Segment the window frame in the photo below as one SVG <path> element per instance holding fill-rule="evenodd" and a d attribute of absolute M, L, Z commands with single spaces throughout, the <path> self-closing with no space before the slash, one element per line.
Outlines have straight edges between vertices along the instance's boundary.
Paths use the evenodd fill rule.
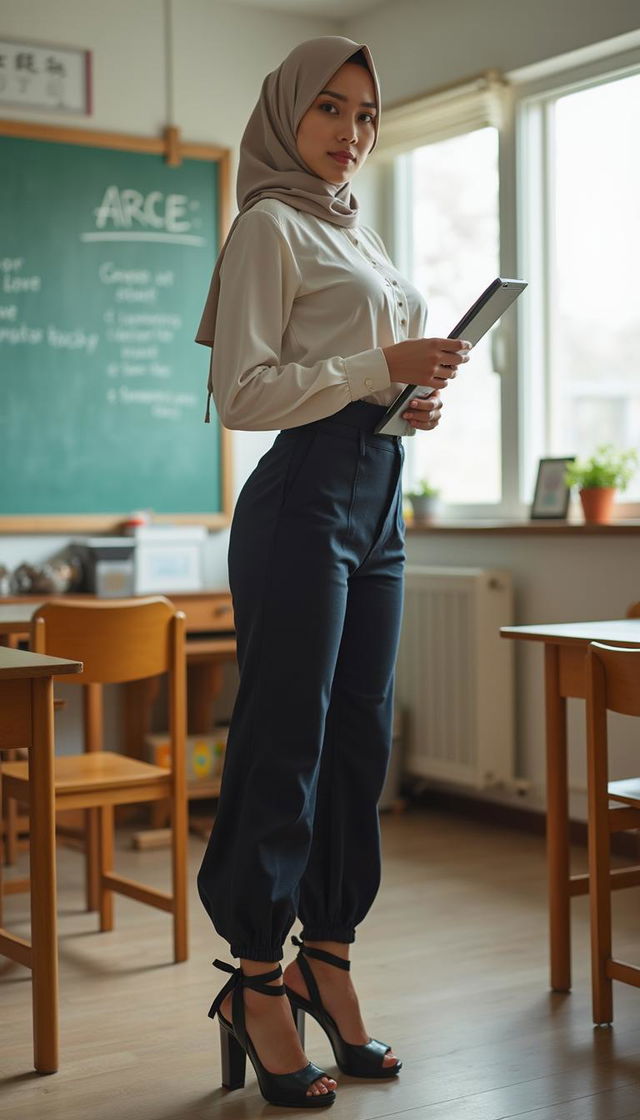
<path fill-rule="evenodd" d="M 543 284 L 543 278 L 552 276 L 549 260 L 553 246 L 552 202 L 553 192 L 553 106 L 560 97 L 590 89 L 640 73 L 640 49 L 635 47 L 630 50 L 612 51 L 592 60 L 561 69 L 554 73 L 536 76 L 514 83 L 514 103 L 516 146 L 515 151 L 517 235 L 520 265 L 538 296 L 528 304 L 523 327 L 519 368 L 525 406 L 520 419 L 520 476 L 522 480 L 521 500 L 532 483 L 539 458 L 551 454 L 551 368 L 550 341 L 554 302 L 551 284 Z M 622 518 L 640 518 L 640 502 L 617 501 L 615 507 L 616 516 Z M 534 333 L 533 322 L 542 323 L 542 331 Z M 530 172 L 537 167 L 543 172 L 535 178 Z M 539 345 L 534 340 L 535 334 L 542 336 Z"/>

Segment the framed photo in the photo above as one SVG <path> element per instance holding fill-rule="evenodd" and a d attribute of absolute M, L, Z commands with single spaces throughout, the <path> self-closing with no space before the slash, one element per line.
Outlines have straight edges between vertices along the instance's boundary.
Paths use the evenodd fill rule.
<path fill-rule="evenodd" d="M 0 106 L 16 107 L 84 115 L 90 115 L 92 111 L 91 52 L 85 49 L 25 41 L 18 41 L 2 38 L 0 42 Z"/>
<path fill-rule="evenodd" d="M 574 461 L 575 455 L 561 458 L 544 458 L 539 461 L 538 470 L 533 501 L 530 512 L 530 519 L 566 519 L 570 496 L 570 489 L 564 481 L 567 466 Z"/>

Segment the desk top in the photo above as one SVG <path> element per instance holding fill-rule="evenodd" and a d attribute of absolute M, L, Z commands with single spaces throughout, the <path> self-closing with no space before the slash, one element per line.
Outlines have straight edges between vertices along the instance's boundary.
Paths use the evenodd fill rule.
<path fill-rule="evenodd" d="M 560 645 L 587 644 L 592 641 L 602 642 L 607 644 L 636 647 L 640 645 L 640 618 L 564 623 L 528 626 L 502 627 L 499 634 L 505 638 L 531 640 Z"/>
<path fill-rule="evenodd" d="M 82 663 L 52 656 L 7 648 L 0 647 L 0 681 L 19 678 L 27 678 L 55 676 L 82 672 Z"/>

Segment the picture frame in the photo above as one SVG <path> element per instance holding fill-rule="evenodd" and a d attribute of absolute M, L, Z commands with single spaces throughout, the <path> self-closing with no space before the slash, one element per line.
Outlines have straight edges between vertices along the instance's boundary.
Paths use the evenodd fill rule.
<path fill-rule="evenodd" d="M 2 36 L 0 40 L 0 106 L 87 116 L 92 115 L 92 51 L 79 47 L 58 45 L 40 41 L 15 40 Z"/>
<path fill-rule="evenodd" d="M 575 456 L 566 456 L 562 457 L 542 458 L 539 462 L 533 500 L 530 511 L 530 519 L 559 520 L 566 520 L 570 497 L 570 488 L 566 485 L 564 478 L 567 466 L 575 460 Z"/>

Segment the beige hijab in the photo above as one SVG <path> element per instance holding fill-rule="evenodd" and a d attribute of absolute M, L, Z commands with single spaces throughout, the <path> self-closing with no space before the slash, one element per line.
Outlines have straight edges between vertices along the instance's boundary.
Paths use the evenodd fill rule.
<path fill-rule="evenodd" d="M 263 198 L 277 198 L 300 210 L 340 226 L 351 227 L 357 224 L 359 208 L 348 181 L 339 186 L 328 182 L 309 171 L 297 149 L 296 135 L 301 119 L 334 73 L 356 52 L 363 51 L 374 83 L 376 107 L 374 149 L 378 136 L 381 102 L 377 73 L 368 47 L 341 36 L 325 36 L 306 41 L 294 48 L 280 66 L 264 78 L 259 99 L 246 126 L 241 142 L 236 194 L 239 211 L 217 258 L 206 302 L 196 337 L 196 342 L 213 347 L 220 286 L 220 270 L 223 257 L 240 216 Z M 206 419 L 208 423 L 212 383 L 210 366 Z"/>

